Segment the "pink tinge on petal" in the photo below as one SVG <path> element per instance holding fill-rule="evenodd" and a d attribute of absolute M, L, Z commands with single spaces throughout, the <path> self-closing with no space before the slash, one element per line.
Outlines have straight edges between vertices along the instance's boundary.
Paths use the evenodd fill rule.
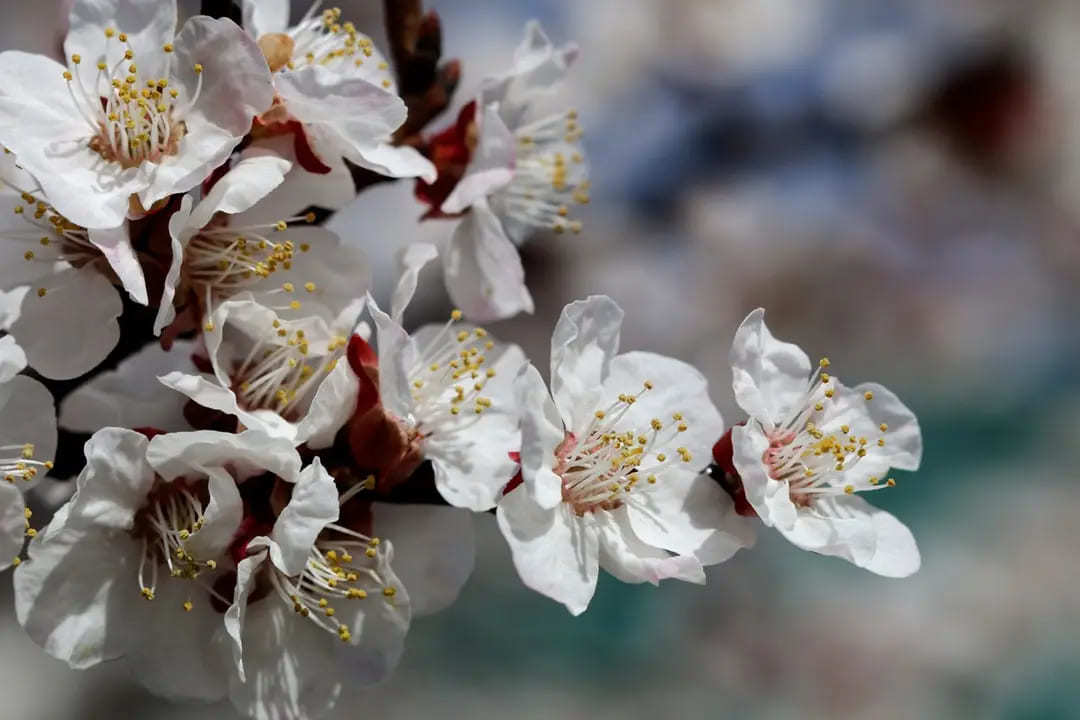
<path fill-rule="evenodd" d="M 504 495 L 508 494 L 519 486 L 523 484 L 523 478 L 520 466 L 518 471 L 510 481 L 505 486 L 502 493 Z M 507 454 L 513 462 L 520 463 L 521 459 L 521 453 L 516 451 L 512 451 Z"/>

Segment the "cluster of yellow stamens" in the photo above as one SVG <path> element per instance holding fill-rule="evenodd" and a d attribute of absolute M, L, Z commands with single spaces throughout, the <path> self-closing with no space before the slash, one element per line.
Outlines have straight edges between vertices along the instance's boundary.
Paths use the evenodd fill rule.
<path fill-rule="evenodd" d="M 306 243 L 297 244 L 285 237 L 291 223 L 303 222 L 312 223 L 315 219 L 313 213 L 267 224 L 236 227 L 220 224 L 209 225 L 192 238 L 185 249 L 181 280 L 189 286 L 204 305 L 203 310 L 204 317 L 210 318 L 216 305 L 243 290 L 251 289 L 273 274 L 291 270 L 296 251 L 309 252 L 310 246 Z M 278 310 L 298 310 L 302 304 L 300 300 L 291 299 L 284 306 L 272 308 Z M 296 285 L 286 280 L 276 292 L 292 294 L 296 291 Z M 308 293 L 316 293 L 317 285 L 309 281 L 299 285 Z M 282 232 L 282 239 L 275 241 L 271 236 Z M 213 325 L 207 320 L 206 331 L 213 331 Z"/>
<path fill-rule="evenodd" d="M 788 421 L 766 432 L 770 445 L 763 458 L 773 479 L 787 481 L 792 502 L 801 506 L 809 506 L 819 498 L 895 486 L 895 479 L 889 478 L 883 485 L 877 476 L 855 479 L 859 475 L 854 470 L 873 448 L 885 447 L 888 427 L 885 423 L 857 432 L 848 424 L 837 421 L 830 405 L 836 393 L 835 380 L 826 370 L 830 364 L 828 358 L 822 358 L 816 371 L 810 379 L 805 402 L 795 410 Z M 863 401 L 871 402 L 874 394 L 868 391 L 863 394 Z"/>
<path fill-rule="evenodd" d="M 146 77 L 140 74 L 135 53 L 126 34 L 107 27 L 105 31 L 105 49 L 96 65 L 97 69 L 92 85 L 88 87 L 80 70 L 83 59 L 78 53 L 70 56 L 68 69 L 63 73 L 74 105 L 90 128 L 90 147 L 107 160 L 118 163 L 124 167 L 134 167 L 146 162 L 160 162 L 163 157 L 176 154 L 181 140 L 187 131 L 184 118 L 197 101 L 201 92 L 203 67 L 196 63 L 192 69 L 197 77 L 196 88 L 191 97 L 180 100 L 180 92 L 168 77 Z M 106 59 L 114 43 L 119 43 L 122 50 L 119 60 L 110 67 Z M 166 43 L 160 51 L 167 56 L 175 52 L 172 43 Z"/>
<path fill-rule="evenodd" d="M 35 446 L 29 443 L 0 446 L 0 453 L 5 454 L 12 451 L 18 452 L 13 456 L 0 456 L 0 472 L 6 482 L 13 484 L 20 480 L 31 482 L 37 475 L 40 469 L 47 471 L 52 469 L 54 463 L 50 460 L 41 461 L 35 458 Z"/>
<path fill-rule="evenodd" d="M 313 347 L 303 329 L 290 330 L 282 321 L 275 319 L 270 330 L 254 342 L 246 357 L 234 370 L 232 376 L 241 406 L 248 410 L 263 409 L 273 410 L 287 419 L 302 412 L 310 402 L 323 377 L 334 369 L 347 348 L 348 340 L 345 336 L 332 336 L 324 347 Z"/>
<path fill-rule="evenodd" d="M 569 434 L 555 452 L 556 464 L 554 470 L 562 479 L 564 501 L 579 515 L 598 510 L 611 510 L 620 506 L 643 481 L 646 487 L 662 481 L 664 471 L 675 465 L 689 463 L 693 460 L 692 454 L 685 446 L 671 447 L 689 426 L 680 411 L 672 413 L 670 421 L 652 418 L 648 429 L 618 429 L 625 415 L 641 396 L 653 389 L 652 381 L 644 381 L 642 390 L 636 394 L 622 393 L 614 402 L 595 412 L 588 426 L 580 436 Z"/>
<path fill-rule="evenodd" d="M 450 432 L 460 429 L 461 422 L 455 419 L 464 412 L 468 415 L 480 416 L 492 406 L 492 400 L 482 394 L 485 384 L 497 375 L 495 368 L 487 366 L 488 359 L 486 353 L 494 348 L 494 343 L 483 328 L 454 330 L 454 325 L 462 319 L 462 312 L 454 309 L 450 319 L 436 335 L 420 352 L 418 361 L 411 371 L 413 408 L 413 433 L 422 438 L 441 431 Z"/>
<path fill-rule="evenodd" d="M 381 551 L 379 538 L 371 538 L 335 524 L 329 524 L 325 530 L 346 536 L 345 540 L 325 540 L 317 542 L 311 549 L 303 572 L 296 578 L 287 577 L 274 565 L 271 570 L 271 584 L 281 599 L 292 607 L 295 612 L 328 632 L 335 634 L 345 643 L 352 641 L 352 628 L 340 619 L 343 615 L 346 619 L 352 614 L 342 604 L 365 600 L 372 596 L 381 597 L 384 602 L 393 603 L 398 591 L 384 573 L 385 561 Z"/>
<path fill-rule="evenodd" d="M 154 600 L 157 591 L 159 567 L 167 571 L 170 577 L 197 582 L 206 591 L 213 595 L 213 590 L 197 579 L 205 573 L 217 569 L 217 561 L 213 559 L 202 559 L 193 555 L 187 544 L 188 540 L 204 526 L 205 485 L 199 490 L 183 481 L 168 483 L 159 481 L 146 504 L 137 514 L 132 533 L 143 542 L 138 572 L 139 593 L 147 600 Z M 192 605 L 189 599 L 182 607 L 190 612 Z"/>
<path fill-rule="evenodd" d="M 517 151 L 513 179 L 509 185 L 495 194 L 491 199 L 492 207 L 500 214 L 512 220 L 510 237 L 517 242 L 523 241 L 528 231 L 538 229 L 579 233 L 583 223 L 571 217 L 571 205 L 588 203 L 590 185 L 583 156 L 578 146 L 582 131 L 578 124 L 576 111 L 570 111 L 564 116 L 555 115 L 539 120 L 516 131 Z"/>
<path fill-rule="evenodd" d="M 325 10 L 320 14 L 316 12 L 320 3 L 315 2 L 300 22 L 286 33 L 293 43 L 291 55 L 285 66 L 293 70 L 308 65 L 319 65 L 345 75 L 361 77 L 377 84 L 386 89 L 392 89 L 394 84 L 389 72 L 389 65 L 377 57 L 374 46 L 370 38 L 358 32 L 352 22 L 341 22 L 342 10 L 336 7 Z"/>

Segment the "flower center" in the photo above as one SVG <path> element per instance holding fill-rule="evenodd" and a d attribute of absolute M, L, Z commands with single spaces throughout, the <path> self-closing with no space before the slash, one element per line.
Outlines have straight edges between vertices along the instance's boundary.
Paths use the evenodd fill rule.
<path fill-rule="evenodd" d="M 662 481 L 664 472 L 677 464 L 691 462 L 693 455 L 684 447 L 671 447 L 678 436 L 689 428 L 680 412 L 672 413 L 672 422 L 666 426 L 658 417 L 651 420 L 649 429 L 615 429 L 638 398 L 654 387 L 653 382 L 645 381 L 639 394 L 621 394 L 615 402 L 595 412 L 589 425 L 580 436 L 569 432 L 555 451 L 556 464 L 553 471 L 562 478 L 562 498 L 579 516 L 600 510 L 614 510 L 630 500 L 631 494 L 644 478 L 643 490 Z"/>
<path fill-rule="evenodd" d="M 577 122 L 577 112 L 572 110 L 564 115 L 552 115 L 518 129 L 515 133 L 518 142 L 513 178 L 509 184 L 492 195 L 490 200 L 493 210 L 521 227 L 517 233 L 510 227 L 510 238 L 519 243 L 526 239 L 527 231 L 548 230 L 561 233 L 567 230 L 577 233 L 582 230 L 582 223 L 570 217 L 570 206 L 589 203 L 589 188 L 583 154 L 576 148 L 582 132 Z"/>
<path fill-rule="evenodd" d="M 196 89 L 189 97 L 181 98 L 181 91 L 172 85 L 173 80 L 167 77 L 147 77 L 139 72 L 134 52 L 125 33 L 107 27 L 105 31 L 105 51 L 97 65 L 97 73 L 91 87 L 87 87 L 78 69 L 83 59 L 76 53 L 69 58 L 69 68 L 64 74 L 73 103 L 91 130 L 89 146 L 106 160 L 120 164 L 124 168 L 136 167 L 145 162 L 160 162 L 164 157 L 177 154 L 180 142 L 187 130 L 184 118 L 198 100 L 203 84 L 203 66 L 195 63 L 193 69 L 197 77 Z M 110 67 L 105 59 L 114 41 L 124 48 L 121 59 Z M 164 54 L 171 55 L 175 49 L 170 42 L 161 47 Z"/>
<path fill-rule="evenodd" d="M 210 594 L 215 594 L 211 587 L 199 581 L 200 576 L 217 568 L 217 560 L 197 558 L 189 549 L 188 540 L 204 526 L 204 509 L 209 500 L 206 482 L 190 483 L 182 479 L 169 483 L 158 481 L 148 496 L 147 502 L 136 515 L 131 534 L 142 541 L 142 551 L 138 572 L 138 582 L 141 595 L 148 600 L 153 600 L 158 587 L 159 569 L 167 570 L 169 577 L 195 581 Z M 186 612 L 192 609 L 192 602 L 188 599 L 183 605 Z"/>
<path fill-rule="evenodd" d="M 31 443 L 25 443 L 0 446 L 0 472 L 6 482 L 13 484 L 20 479 L 26 482 L 33 481 L 40 469 L 47 471 L 52 469 L 54 463 L 50 460 L 42 461 L 34 458 L 35 452 L 35 446 Z"/>
<path fill-rule="evenodd" d="M 477 418 L 493 405 L 491 399 L 481 394 L 486 382 L 497 376 L 494 367 L 484 367 L 488 359 L 484 353 L 493 349 L 494 345 L 483 328 L 454 331 L 453 327 L 462 317 L 460 310 L 453 310 L 450 319 L 436 335 L 419 353 L 419 358 L 409 374 L 412 380 L 413 415 L 405 420 L 413 435 L 420 439 L 434 435 L 462 431 L 469 424 L 460 417 L 463 411 Z"/>
<path fill-rule="evenodd" d="M 254 342 L 245 359 L 236 366 L 232 374 L 233 383 L 241 406 L 248 410 L 266 409 L 277 413 L 287 419 L 295 419 L 306 410 L 323 377 L 334 369 L 344 354 L 348 344 L 347 337 L 333 336 L 322 353 L 311 347 L 303 329 L 288 331 L 279 320 L 273 320 L 271 332 L 266 333 Z"/>
<path fill-rule="evenodd" d="M 769 445 L 762 458 L 772 479 L 787 482 L 791 500 L 798 507 L 809 507 L 820 498 L 880 489 L 895 486 L 895 480 L 888 478 L 883 485 L 877 476 L 869 476 L 863 481 L 851 482 L 851 472 L 867 454 L 872 439 L 864 435 L 857 435 L 850 426 L 831 419 L 828 406 L 834 397 L 835 383 L 825 368 L 829 367 L 829 359 L 823 358 L 809 382 L 805 401 L 799 405 L 786 424 L 770 429 L 764 429 Z M 888 427 L 884 423 L 877 427 L 881 434 L 872 441 L 883 448 Z M 865 392 L 864 399 L 868 402 L 874 398 L 872 392 Z"/>
<path fill-rule="evenodd" d="M 380 538 L 371 538 L 335 524 L 329 524 L 326 530 L 342 535 L 346 539 L 320 540 L 312 547 L 302 573 L 294 578 L 288 577 L 275 566 L 271 565 L 271 582 L 280 599 L 293 607 L 294 611 L 329 633 L 335 634 L 346 644 L 352 640 L 354 628 L 341 621 L 337 615 L 342 603 L 367 600 L 371 596 L 381 596 L 385 602 L 393 603 L 398 589 L 386 579 L 382 569 L 386 559 L 380 550 Z"/>
<path fill-rule="evenodd" d="M 270 240 L 271 233 L 288 233 L 289 223 L 300 222 L 314 223 L 314 213 L 304 215 L 270 224 L 239 227 L 212 223 L 192 237 L 184 251 L 182 278 L 204 305 L 203 310 L 204 318 L 212 316 L 215 305 L 246 289 L 251 289 L 265 278 L 278 272 L 291 270 L 295 251 L 307 252 L 311 249 L 309 243 L 302 243 L 298 246 L 284 235 L 281 242 Z M 296 284 L 285 281 L 277 292 L 290 294 L 296 292 Z M 305 282 L 300 285 L 308 293 L 313 293 L 318 289 L 314 282 Z M 300 309 L 301 301 L 292 300 L 287 305 L 273 309 Z M 206 330 L 210 331 L 214 328 L 208 321 Z"/>
<path fill-rule="evenodd" d="M 392 89 L 394 84 L 388 72 L 388 64 L 375 56 L 374 45 L 370 38 L 358 32 L 352 22 L 341 22 L 341 8 L 333 8 L 317 12 L 322 3 L 318 0 L 309 9 L 301 21 L 287 32 L 286 36 L 291 42 L 291 49 L 283 40 L 275 41 L 276 50 L 280 54 L 288 47 L 291 56 L 282 64 L 290 70 L 310 65 L 320 65 L 341 74 L 362 77 L 387 89 Z"/>

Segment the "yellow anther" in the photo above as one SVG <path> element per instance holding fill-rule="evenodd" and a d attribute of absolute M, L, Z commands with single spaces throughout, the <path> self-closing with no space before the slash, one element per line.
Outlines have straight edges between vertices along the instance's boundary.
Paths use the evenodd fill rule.
<path fill-rule="evenodd" d="M 844 487 L 844 492 L 849 495 L 853 494 L 855 489 L 854 486 L 849 484 Z"/>
<path fill-rule="evenodd" d="M 190 600 L 186 600 L 183 604 L 183 608 L 186 612 L 190 612 L 193 608 L 193 604 Z"/>
<path fill-rule="evenodd" d="M 174 50 L 174 45 L 171 43 L 165 43 L 162 48 L 164 52 L 168 53 L 172 53 Z"/>
<path fill-rule="evenodd" d="M 148 600 L 154 600 L 154 592 L 150 588 L 144 587 L 139 591 L 143 597 Z"/>
<path fill-rule="evenodd" d="M 73 79 L 73 76 L 70 71 L 64 71 L 62 75 L 65 80 L 69 82 Z"/>
<path fill-rule="evenodd" d="M 106 38 L 110 38 L 114 37 L 116 30 L 110 27 L 108 27 L 104 30 L 104 34 Z"/>
<path fill-rule="evenodd" d="M 882 423 L 878 426 L 881 432 L 885 432 L 888 430 L 888 426 L 886 423 Z"/>
<path fill-rule="evenodd" d="M 309 293 L 314 293 L 317 288 L 316 284 L 312 282 L 306 282 L 304 286 L 305 290 Z"/>
<path fill-rule="evenodd" d="M 873 394 L 871 391 L 867 391 L 864 395 L 865 400 L 869 401 L 873 399 Z"/>
<path fill-rule="evenodd" d="M 81 55 L 77 54 L 73 54 L 71 57 L 72 62 L 77 65 L 81 63 Z"/>
<path fill-rule="evenodd" d="M 203 71 L 203 67 L 200 63 L 196 63 L 193 69 L 196 74 L 201 74 Z"/>
<path fill-rule="evenodd" d="M 890 487 L 895 487 L 896 483 L 895 479 L 891 478 L 887 479 L 886 484 Z"/>
<path fill-rule="evenodd" d="M 393 598 L 396 594 L 396 588 L 392 586 L 388 586 L 383 588 L 383 595 L 388 598 Z"/>
<path fill-rule="evenodd" d="M 39 287 L 36 292 L 39 298 L 44 298 L 47 293 L 47 289 L 43 287 Z"/>
<path fill-rule="evenodd" d="M 821 368 L 825 368 L 829 367 L 830 363 L 829 359 L 826 357 L 822 357 L 819 362 L 819 365 Z"/>

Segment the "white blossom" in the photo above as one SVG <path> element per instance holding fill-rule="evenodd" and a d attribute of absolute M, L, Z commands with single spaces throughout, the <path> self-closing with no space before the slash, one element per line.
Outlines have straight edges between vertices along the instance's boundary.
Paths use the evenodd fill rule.
<path fill-rule="evenodd" d="M 763 522 L 779 531 L 796 546 L 825 555 L 837 556 L 883 576 L 905 577 L 919 570 L 920 555 L 911 532 L 892 515 L 873 506 L 857 495 L 895 486 L 895 480 L 886 476 L 890 468 L 916 471 L 921 461 L 922 441 L 917 418 L 890 390 L 871 382 L 848 388 L 828 372 L 829 360 L 824 358 L 812 373 L 810 360 L 798 346 L 775 339 L 764 322 L 764 310 L 750 312 L 737 331 L 731 350 L 734 394 L 740 406 L 750 417 L 746 424 L 732 429 L 733 459 L 748 500 Z"/>
<path fill-rule="evenodd" d="M 162 434 L 150 440 L 136 431 L 105 427 L 86 444 L 87 465 L 78 478 L 76 493 L 32 542 L 15 575 L 16 616 L 29 635 L 51 655 L 80 670 L 119 657 L 127 657 L 140 681 L 155 693 L 171 698 L 212 700 L 225 696 L 224 657 L 215 638 L 229 600 L 218 591 L 216 582 L 232 564 L 229 548 L 244 515 L 238 484 L 268 473 L 294 483 L 300 470 L 300 460 L 290 443 L 252 431 L 239 434 L 204 432 Z"/>
<path fill-rule="evenodd" d="M 176 33 L 176 0 L 77 0 L 72 7 L 69 32 L 65 41 L 66 67 L 46 57 L 15 51 L 0 52 L 0 142 L 14 153 L 20 166 L 34 177 L 57 212 L 79 227 L 108 229 L 121 226 L 127 217 L 139 217 L 173 194 L 189 191 L 226 160 L 251 127 L 253 118 L 271 106 L 274 91 L 266 64 L 256 44 L 233 22 L 196 15 Z"/>
<path fill-rule="evenodd" d="M 526 25 L 524 38 L 515 53 L 513 65 L 506 74 L 486 80 L 475 105 L 475 140 L 471 140 L 471 157 L 463 178 L 441 205 L 441 211 L 450 215 L 467 211 L 445 249 L 444 274 L 451 297 L 472 320 L 486 322 L 533 310 L 533 302 L 524 281 L 524 273 L 516 247 L 538 232 L 581 232 L 581 222 L 572 218 L 571 207 L 589 200 L 589 183 L 584 155 L 578 143 L 582 133 L 574 110 L 536 117 L 533 106 L 559 84 L 577 54 L 577 46 L 554 47 L 534 20 Z"/>
<path fill-rule="evenodd" d="M 721 417 L 709 399 L 706 380 L 695 369 L 677 360 L 646 352 L 617 353 L 623 312 L 609 297 L 595 296 L 566 306 L 551 338 L 551 393 L 532 364 L 525 367 L 516 380 L 517 403 L 522 414 L 521 483 L 500 500 L 497 512 L 498 524 L 511 549 L 515 566 L 525 585 L 564 604 L 575 615 L 585 611 L 593 595 L 600 566 L 623 582 L 657 582 L 668 577 L 704 584 L 703 565 L 722 562 L 753 541 L 753 527 L 735 514 L 730 498 L 708 477 L 700 474 L 714 440 L 724 431 Z"/>

